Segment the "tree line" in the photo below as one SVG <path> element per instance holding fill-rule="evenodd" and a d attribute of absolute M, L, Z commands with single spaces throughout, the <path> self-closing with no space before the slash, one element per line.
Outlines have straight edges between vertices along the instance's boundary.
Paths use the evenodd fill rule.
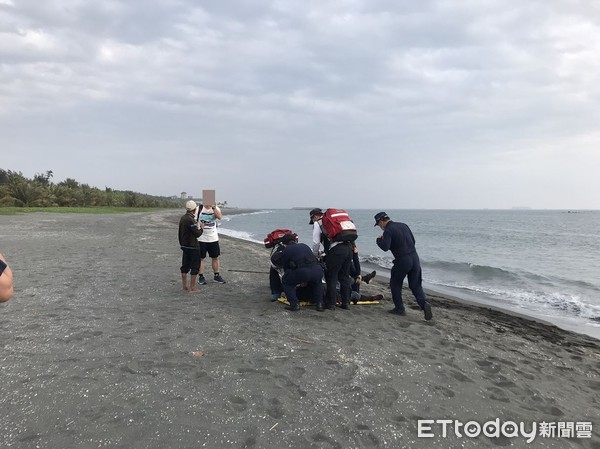
<path fill-rule="evenodd" d="M 107 187 L 103 190 L 69 178 L 57 183 L 52 182 L 53 174 L 52 170 L 36 174 L 30 180 L 20 172 L 0 169 L 0 207 L 6 206 L 19 207 L 99 207 L 166 208 L 179 207 L 181 201 L 173 198 L 155 196 L 129 191 L 119 191 Z"/>

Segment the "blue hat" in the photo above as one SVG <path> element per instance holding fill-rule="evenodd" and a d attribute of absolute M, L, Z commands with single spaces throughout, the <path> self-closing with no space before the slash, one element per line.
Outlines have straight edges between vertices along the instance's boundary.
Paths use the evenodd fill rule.
<path fill-rule="evenodd" d="M 386 212 L 382 212 L 384 211 L 377 213 L 374 217 L 375 221 L 375 225 L 373 226 L 377 226 L 379 221 L 383 219 L 389 219 L 389 217 Z"/>

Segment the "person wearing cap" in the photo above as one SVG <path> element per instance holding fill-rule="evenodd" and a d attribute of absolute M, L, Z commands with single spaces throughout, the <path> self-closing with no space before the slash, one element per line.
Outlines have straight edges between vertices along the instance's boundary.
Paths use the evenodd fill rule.
<path fill-rule="evenodd" d="M 281 281 L 289 304 L 286 309 L 292 311 L 299 311 L 300 307 L 296 289 L 300 283 L 310 291 L 310 297 L 317 305 L 322 304 L 323 298 L 323 289 L 322 284 L 323 270 L 317 259 L 308 245 L 301 243 L 297 243 L 296 234 L 289 234 L 284 236 L 276 251 L 272 254 L 271 259 L 272 264 L 278 267 L 282 267 L 284 271 Z"/>
<path fill-rule="evenodd" d="M 312 244 L 312 250 L 314 255 L 318 258 L 322 255 L 321 247 L 323 238 L 321 229 L 319 221 L 323 218 L 323 211 L 319 208 L 314 208 L 309 212 L 310 218 L 309 224 L 313 225 Z"/>
<path fill-rule="evenodd" d="M 196 287 L 196 279 L 199 272 L 200 262 L 200 257 L 199 244 L 197 238 L 201 236 L 203 232 L 202 225 L 199 225 L 195 218 L 195 212 L 197 205 L 192 199 L 186 203 L 186 213 L 180 218 L 178 235 L 180 246 L 183 252 L 182 257 L 182 264 L 180 269 L 183 288 L 184 291 L 196 292 L 200 290 Z M 187 281 L 187 277 L 188 271 L 190 274 L 190 283 L 188 288 Z"/>
<path fill-rule="evenodd" d="M 347 310 L 350 302 L 352 280 L 350 277 L 350 272 L 353 255 L 353 250 L 352 243 L 343 241 L 330 241 L 321 227 L 321 221 L 323 217 L 323 211 L 319 208 L 315 208 L 310 211 L 310 219 L 309 224 L 313 224 L 313 243 L 312 250 L 314 255 L 319 257 L 323 254 L 319 251 L 322 243 L 325 256 L 325 279 L 326 283 L 325 302 L 325 308 L 335 311 L 337 299 L 337 294 L 336 285 L 339 281 L 340 288 L 341 304 L 341 308 Z M 324 311 L 323 304 L 316 303 L 316 311 Z"/>
<path fill-rule="evenodd" d="M 11 299 L 13 295 L 14 291 L 14 287 L 13 274 L 4 257 L 0 253 L 0 302 L 5 302 Z"/>
<path fill-rule="evenodd" d="M 395 308 L 388 312 L 399 315 L 405 315 L 405 309 L 402 298 L 402 288 L 404 280 L 407 276 L 409 287 L 424 313 L 425 320 L 432 320 L 431 305 L 427 302 L 422 286 L 422 274 L 419 257 L 415 247 L 415 239 L 409 227 L 404 223 L 392 221 L 385 212 L 379 212 L 374 216 L 375 226 L 379 226 L 384 231 L 382 235 L 376 239 L 377 245 L 384 251 L 391 251 L 394 257 L 390 280 L 390 287 Z"/>

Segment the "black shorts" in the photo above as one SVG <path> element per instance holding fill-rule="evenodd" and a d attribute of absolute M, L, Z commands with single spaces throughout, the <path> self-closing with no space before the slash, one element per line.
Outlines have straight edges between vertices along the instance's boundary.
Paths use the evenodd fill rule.
<path fill-rule="evenodd" d="M 180 270 L 182 274 L 190 272 L 192 276 L 199 274 L 200 258 L 200 254 L 198 248 L 182 248 L 183 252 L 182 257 L 182 264 Z"/>
<path fill-rule="evenodd" d="M 220 256 L 220 251 L 219 240 L 214 242 L 199 242 L 200 250 L 200 255 L 201 259 L 205 258 L 207 254 L 212 258 L 216 258 Z"/>

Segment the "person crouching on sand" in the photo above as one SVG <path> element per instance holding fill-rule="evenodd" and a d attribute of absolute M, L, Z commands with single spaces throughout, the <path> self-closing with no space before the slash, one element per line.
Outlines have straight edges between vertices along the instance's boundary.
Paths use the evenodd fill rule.
<path fill-rule="evenodd" d="M 200 262 L 200 255 L 199 244 L 197 238 L 201 236 L 203 232 L 202 225 L 197 222 L 194 215 L 197 205 L 192 199 L 186 203 L 186 212 L 181 218 L 179 224 L 179 243 L 183 252 L 182 256 L 181 275 L 183 291 L 198 292 L 199 290 L 196 285 L 196 280 L 199 272 Z M 190 272 L 190 283 L 188 288 L 187 281 L 187 273 Z"/>
<path fill-rule="evenodd" d="M 288 234 L 283 237 L 280 247 L 271 257 L 272 264 L 284 268 L 284 274 L 281 280 L 286 297 L 289 303 L 286 309 L 292 311 L 296 311 L 300 310 L 299 302 L 296 290 L 297 285 L 306 283 L 306 285 L 310 290 L 312 299 L 322 310 L 323 292 L 322 280 L 323 274 L 323 269 L 309 246 L 302 243 L 297 243 L 295 234 Z"/>

